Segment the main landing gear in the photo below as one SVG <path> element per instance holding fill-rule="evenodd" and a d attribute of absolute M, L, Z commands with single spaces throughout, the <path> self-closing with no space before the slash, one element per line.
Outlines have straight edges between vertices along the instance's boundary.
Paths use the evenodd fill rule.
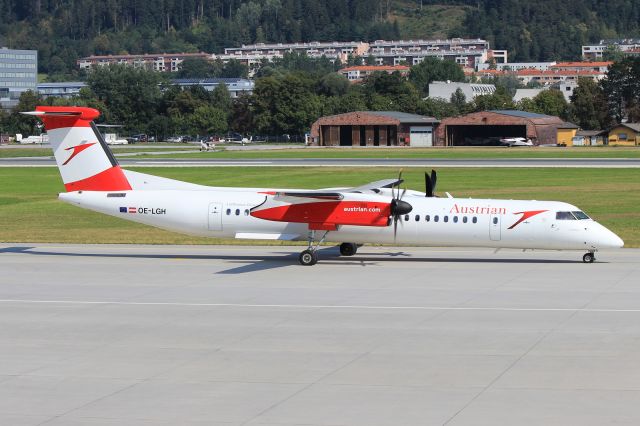
<path fill-rule="evenodd" d="M 300 264 L 304 266 L 311 266 L 316 264 L 318 260 L 317 255 L 317 250 L 320 244 L 324 242 L 329 231 L 325 231 L 322 237 L 314 247 L 315 235 L 315 231 L 310 231 L 308 237 L 308 249 L 301 252 L 298 259 Z"/>
<path fill-rule="evenodd" d="M 358 247 L 358 245 L 354 243 L 343 243 L 339 246 L 340 254 L 343 256 L 352 256 L 356 254 Z"/>
<path fill-rule="evenodd" d="M 583 262 L 586 263 L 592 263 L 596 260 L 595 259 L 594 251 L 589 251 L 588 253 L 584 254 L 583 258 Z"/>

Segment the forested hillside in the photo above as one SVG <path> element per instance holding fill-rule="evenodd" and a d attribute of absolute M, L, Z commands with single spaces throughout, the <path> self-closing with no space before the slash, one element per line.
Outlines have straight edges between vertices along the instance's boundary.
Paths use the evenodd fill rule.
<path fill-rule="evenodd" d="M 219 52 L 225 47 L 257 42 L 290 42 L 303 41 L 396 39 L 402 37 L 456 36 L 487 38 L 496 49 L 508 49 L 512 60 L 535 60 L 570 59 L 579 57 L 581 44 L 603 38 L 639 36 L 640 1 L 622 0 L 322 0 L 0 0 L 0 43 L 8 47 L 37 49 L 40 53 L 40 71 L 54 75 L 67 74 L 74 70 L 77 57 L 99 54 L 193 51 Z"/>

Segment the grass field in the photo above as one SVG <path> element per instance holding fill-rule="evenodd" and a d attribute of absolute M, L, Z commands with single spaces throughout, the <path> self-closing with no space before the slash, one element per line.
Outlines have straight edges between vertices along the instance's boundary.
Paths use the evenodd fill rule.
<path fill-rule="evenodd" d="M 458 197 L 475 197 L 517 199 L 560 200 L 575 204 L 623 238 L 627 247 L 640 247 L 640 171 L 636 169 L 583 169 L 553 168 L 517 169 L 478 169 L 448 168 L 439 172 L 438 192 L 442 194 L 447 191 Z M 223 241 L 179 235 L 73 207 L 57 200 L 57 193 L 64 191 L 57 168 L 0 168 L 0 215 L 2 219 L 0 242 L 130 243 L 171 244 L 211 244 Z M 236 168 L 138 168 L 142 172 L 206 185 L 229 186 L 254 186 L 312 188 L 339 186 L 354 186 L 379 179 L 395 177 L 390 171 L 373 168 L 277 168 L 240 167 Z M 424 190 L 423 172 L 415 169 L 405 170 L 403 176 L 410 189 Z"/>
<path fill-rule="evenodd" d="M 152 155 L 153 159 L 166 157 L 194 159 L 201 158 L 256 159 L 289 158 L 388 158 L 392 159 L 409 158 L 428 158 L 465 159 L 482 158 L 486 159 L 507 158 L 640 158 L 640 147 L 585 147 L 563 148 L 526 147 L 510 148 L 495 147 L 489 148 L 395 148 L 293 148 L 289 149 L 240 151 L 234 150 L 219 150 L 207 152 L 196 152 L 180 154 L 165 154 Z M 146 157 L 145 154 L 136 158 Z"/>
<path fill-rule="evenodd" d="M 40 157 L 53 156 L 52 148 L 39 148 L 41 147 L 25 148 L 21 147 L 15 148 L 6 148 L 0 149 L 0 158 L 34 157 Z M 125 146 L 110 147 L 115 154 L 130 153 L 156 152 L 165 148 L 158 149 L 157 147 L 149 146 L 135 148 L 124 145 Z M 198 146 L 188 145 L 181 145 L 177 144 L 171 147 L 170 151 L 193 151 L 198 149 Z"/>

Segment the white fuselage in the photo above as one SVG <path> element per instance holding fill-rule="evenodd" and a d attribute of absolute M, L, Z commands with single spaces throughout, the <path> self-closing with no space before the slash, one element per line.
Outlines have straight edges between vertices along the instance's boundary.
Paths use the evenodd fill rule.
<path fill-rule="evenodd" d="M 602 225 L 590 219 L 560 220 L 556 213 L 580 211 L 574 206 L 563 202 L 448 198 L 428 198 L 418 192 L 408 191 L 403 200 L 411 204 L 413 210 L 399 221 L 395 238 L 392 226 L 340 226 L 337 230 L 328 232 L 325 241 L 359 243 L 389 243 L 424 246 L 465 246 L 532 249 L 591 250 L 623 246 L 622 240 Z M 141 190 L 106 192 L 96 191 L 77 191 L 60 194 L 60 199 L 71 204 L 113 216 L 176 232 L 205 237 L 289 240 L 308 240 L 309 224 L 272 221 L 251 217 L 250 210 L 264 202 L 266 193 L 274 189 L 193 187 L 197 189 Z M 537 212 L 529 217 L 525 212 Z M 322 236 L 324 230 L 315 232 Z"/>

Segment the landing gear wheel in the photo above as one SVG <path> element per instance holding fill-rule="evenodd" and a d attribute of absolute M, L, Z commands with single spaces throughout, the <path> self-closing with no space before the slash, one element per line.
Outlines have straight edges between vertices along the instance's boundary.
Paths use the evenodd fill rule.
<path fill-rule="evenodd" d="M 358 246 L 354 243 L 343 243 L 339 246 L 340 254 L 343 256 L 352 256 L 356 254 Z"/>
<path fill-rule="evenodd" d="M 589 252 L 590 253 L 586 253 L 583 257 L 583 262 L 586 263 L 593 263 L 595 259 L 595 257 L 593 253 Z"/>
<path fill-rule="evenodd" d="M 315 251 L 313 250 L 305 250 L 299 254 L 299 263 L 304 266 L 311 266 L 316 264 L 317 262 L 317 255 Z"/>

